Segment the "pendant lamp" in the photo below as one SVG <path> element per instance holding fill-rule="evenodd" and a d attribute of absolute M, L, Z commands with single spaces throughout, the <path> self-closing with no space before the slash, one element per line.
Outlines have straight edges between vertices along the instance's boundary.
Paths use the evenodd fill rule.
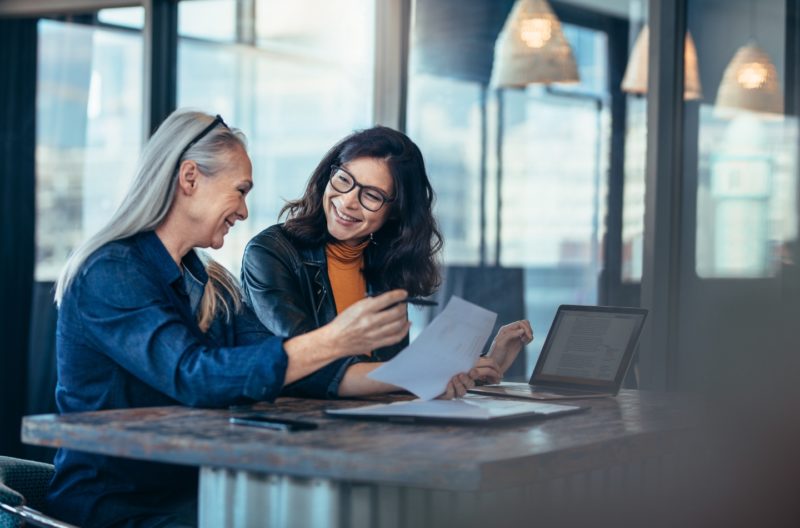
<path fill-rule="evenodd" d="M 573 53 L 563 34 L 561 24 L 546 0 L 517 0 L 496 41 L 491 85 L 498 87 L 521 88 L 529 84 L 537 83 L 541 84 L 578 82 L 579 78 Z"/>
<path fill-rule="evenodd" d="M 635 42 L 623 77 L 621 88 L 624 92 L 638 94 L 646 94 L 648 81 L 649 35 L 649 25 L 644 25 Z M 697 51 L 691 34 L 687 32 L 685 37 L 684 48 L 684 100 L 696 100 L 702 98 L 702 89 L 699 74 Z"/>
<path fill-rule="evenodd" d="M 783 94 L 778 81 L 776 68 L 768 54 L 752 41 L 738 49 L 725 70 L 717 93 L 716 104 L 717 109 L 737 109 L 760 113 L 775 114 L 782 114 L 784 109 Z"/>

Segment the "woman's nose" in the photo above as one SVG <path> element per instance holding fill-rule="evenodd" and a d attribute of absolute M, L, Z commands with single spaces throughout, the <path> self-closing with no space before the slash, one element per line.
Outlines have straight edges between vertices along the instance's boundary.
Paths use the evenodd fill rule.
<path fill-rule="evenodd" d="M 361 206 L 358 199 L 358 189 L 359 188 L 355 187 L 348 192 L 341 194 L 343 204 L 346 208 L 351 209 L 356 208 Z"/>

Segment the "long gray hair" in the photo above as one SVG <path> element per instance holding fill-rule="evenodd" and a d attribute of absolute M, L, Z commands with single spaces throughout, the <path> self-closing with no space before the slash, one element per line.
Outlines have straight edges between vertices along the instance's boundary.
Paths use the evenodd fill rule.
<path fill-rule="evenodd" d="M 153 230 L 163 222 L 173 202 L 177 185 L 178 166 L 185 160 L 194 159 L 203 175 L 212 176 L 225 167 L 225 154 L 237 147 L 246 148 L 246 138 L 241 131 L 219 124 L 193 145 L 178 159 L 182 149 L 198 134 L 213 121 L 214 117 L 201 112 L 185 110 L 176 110 L 163 122 L 145 145 L 139 159 L 137 172 L 122 202 L 107 224 L 77 248 L 70 256 L 61 273 L 56 286 L 55 300 L 59 304 L 87 258 L 98 249 L 107 243 L 125 238 L 141 232 Z M 217 286 L 221 286 L 228 294 L 235 310 L 239 310 L 241 300 L 236 280 L 225 268 L 206 257 L 205 262 L 209 277 L 198 318 L 201 328 L 206 331 L 219 307 L 230 317 L 231 309 Z"/>

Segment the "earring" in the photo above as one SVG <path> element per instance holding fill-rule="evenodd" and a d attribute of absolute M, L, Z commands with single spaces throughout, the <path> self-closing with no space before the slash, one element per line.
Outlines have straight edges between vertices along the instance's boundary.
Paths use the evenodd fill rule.
<path fill-rule="evenodd" d="M 377 245 L 377 243 L 374 238 L 373 233 L 370 233 L 369 235 L 369 239 L 371 244 Z"/>

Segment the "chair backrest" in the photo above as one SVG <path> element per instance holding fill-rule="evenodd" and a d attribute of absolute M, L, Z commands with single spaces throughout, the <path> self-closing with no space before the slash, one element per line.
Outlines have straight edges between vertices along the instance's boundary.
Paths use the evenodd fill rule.
<path fill-rule="evenodd" d="M 54 301 L 54 282 L 35 281 L 33 286 L 28 356 L 27 391 L 25 414 L 49 414 L 58 412 L 55 400 L 57 378 L 56 363 L 56 330 L 58 314 Z M 25 445 L 23 451 L 15 454 L 32 460 L 51 461 L 55 456 L 57 450 L 47 447 Z"/>
<path fill-rule="evenodd" d="M 39 511 L 44 505 L 44 499 L 51 479 L 54 473 L 54 467 L 50 464 L 8 457 L 0 456 L 0 528 L 16 528 L 24 526 L 39 526 L 57 528 L 68 528 L 72 526 L 43 514 Z"/>
<path fill-rule="evenodd" d="M 435 315 L 442 310 L 452 295 L 456 295 L 468 301 L 479 305 L 498 314 L 493 334 L 503 325 L 518 320 L 526 318 L 524 296 L 524 270 L 520 268 L 489 266 L 448 266 L 443 269 L 443 280 L 441 288 L 435 295 L 440 304 L 431 315 Z M 522 351 L 506 373 L 506 378 L 521 378 L 527 376 L 524 351 Z M 491 340 L 485 346 L 484 353 L 488 351 Z"/>

